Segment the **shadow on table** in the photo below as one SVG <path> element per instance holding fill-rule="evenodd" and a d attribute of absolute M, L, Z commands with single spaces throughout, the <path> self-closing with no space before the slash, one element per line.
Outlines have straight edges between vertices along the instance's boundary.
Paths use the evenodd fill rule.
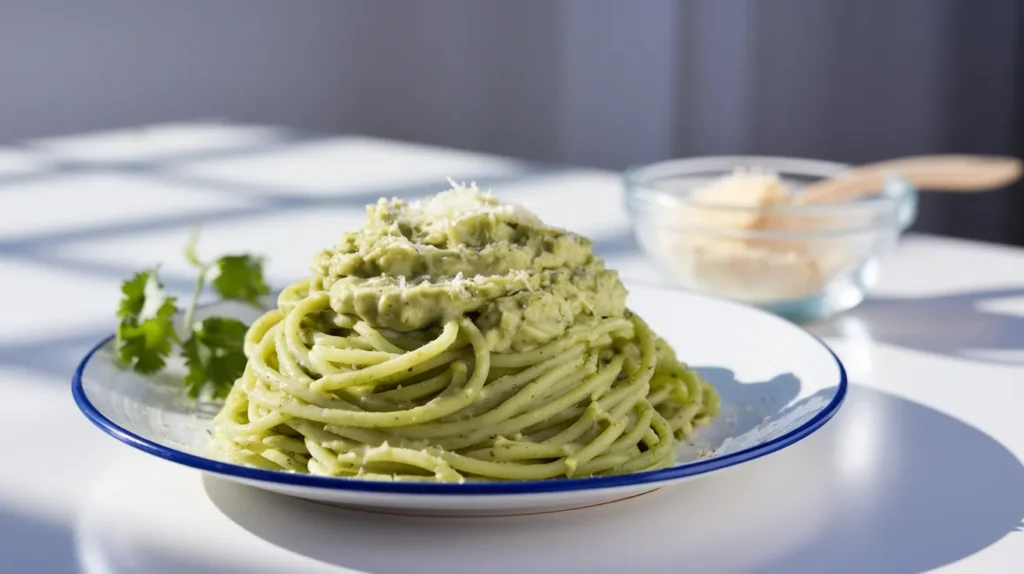
<path fill-rule="evenodd" d="M 751 431 L 757 427 L 775 420 L 791 402 L 799 396 L 801 387 L 800 380 L 791 373 L 780 374 L 767 381 L 757 382 L 739 382 L 731 370 L 719 367 L 694 366 L 694 370 L 714 386 L 720 397 L 722 406 L 721 414 L 706 428 L 700 430 L 697 443 L 712 448 L 718 448 L 727 437 L 739 437 Z M 828 395 L 834 395 L 834 389 L 830 389 Z"/>
<path fill-rule="evenodd" d="M 966 359 L 1005 364 L 1024 364 L 1024 316 L 999 313 L 982 308 L 986 303 L 998 299 L 1024 297 L 1024 287 L 968 292 L 928 297 L 915 297 L 871 298 L 855 309 L 831 320 L 807 326 L 821 336 L 842 336 L 851 325 L 864 325 L 871 339 L 911 349 Z"/>
<path fill-rule="evenodd" d="M 1024 466 L 1011 452 L 989 435 L 939 411 L 880 391 L 854 386 L 845 408 L 819 438 L 826 450 L 835 453 L 831 468 L 825 465 L 817 479 L 827 481 L 838 498 L 826 521 L 807 541 L 763 566 L 766 572 L 881 572 L 906 573 L 931 570 L 971 555 L 1021 527 L 1024 516 Z"/>
<path fill-rule="evenodd" d="M 378 573 L 403 572 L 541 572 L 557 566 L 561 572 L 633 571 L 660 572 L 687 570 L 699 572 L 861 573 L 866 572 L 914 573 L 936 568 L 971 555 L 1019 528 L 1024 514 L 1024 467 L 1007 449 L 985 433 L 943 413 L 884 392 L 853 386 L 847 402 L 836 418 L 811 437 L 779 453 L 709 477 L 622 503 L 575 511 L 524 517 L 435 519 L 384 515 L 314 504 L 207 477 L 204 485 L 213 503 L 230 519 L 265 541 L 323 562 Z"/>
<path fill-rule="evenodd" d="M 77 572 L 79 564 L 71 531 L 62 524 L 8 510 L 0 506 L 0 556 L 3 556 L 3 565 L 0 569 L 5 572 Z"/>

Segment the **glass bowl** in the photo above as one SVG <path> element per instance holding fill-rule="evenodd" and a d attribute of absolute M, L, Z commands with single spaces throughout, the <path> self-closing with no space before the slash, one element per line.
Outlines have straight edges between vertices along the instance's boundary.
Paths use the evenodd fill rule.
<path fill-rule="evenodd" d="M 696 190 L 737 171 L 774 173 L 795 195 L 806 184 L 834 176 L 850 167 L 844 164 L 806 159 L 760 156 L 717 156 L 675 160 L 631 168 L 625 174 L 626 205 L 638 243 L 668 281 L 683 288 L 713 294 L 756 306 L 796 321 L 820 319 L 856 306 L 878 279 L 880 258 L 895 245 L 901 233 L 913 223 L 917 212 L 917 191 L 904 180 L 891 177 L 877 194 L 839 203 L 752 205 L 711 199 Z"/>

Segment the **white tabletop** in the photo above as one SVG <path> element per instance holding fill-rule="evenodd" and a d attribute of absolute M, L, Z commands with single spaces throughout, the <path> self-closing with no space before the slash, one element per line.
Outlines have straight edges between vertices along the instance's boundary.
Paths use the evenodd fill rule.
<path fill-rule="evenodd" d="M 841 355 L 853 384 L 847 403 L 826 428 L 791 448 L 713 479 L 604 507 L 549 515 L 498 519 L 395 518 L 328 508 L 228 484 L 126 447 L 96 429 L 77 411 L 68 388 L 70 373 L 86 349 L 112 330 L 119 284 L 134 271 L 161 262 L 168 287 L 184 295 L 192 281 L 179 252 L 193 222 L 203 221 L 201 253 L 256 252 L 269 256 L 269 282 L 279 287 L 305 274 L 312 254 L 361 222 L 364 205 L 383 195 L 413 196 L 441 191 L 447 177 L 477 181 L 507 199 L 527 202 L 546 219 L 592 237 L 597 250 L 628 279 L 659 281 L 632 242 L 615 174 L 593 170 L 561 169 L 467 152 L 357 137 L 305 136 L 274 129 L 206 124 L 186 124 L 38 141 L 0 150 L 0 451 L 0 560 L 6 572 L 240 572 L 541 572 L 551 552 L 595 556 L 613 572 L 1024 572 L 1024 410 L 1024 250 L 924 236 L 907 236 L 886 262 L 874 297 L 855 311 L 813 328 Z M 645 543 L 645 525 L 668 511 L 677 514 L 678 544 L 670 549 Z M 481 551 L 494 559 L 481 565 Z"/>

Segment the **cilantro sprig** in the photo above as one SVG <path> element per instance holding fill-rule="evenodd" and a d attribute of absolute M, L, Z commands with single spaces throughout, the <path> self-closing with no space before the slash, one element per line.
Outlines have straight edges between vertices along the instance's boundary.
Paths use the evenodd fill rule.
<path fill-rule="evenodd" d="M 117 314 L 119 321 L 115 338 L 115 351 L 120 364 L 142 374 L 154 374 L 164 369 L 175 347 L 179 346 L 188 371 L 184 383 L 189 396 L 225 397 L 246 366 L 243 342 L 248 327 L 241 321 L 228 317 L 210 316 L 198 321 L 193 320 L 197 303 L 210 275 L 212 288 L 222 299 L 241 301 L 259 308 L 259 297 L 270 293 L 263 274 L 263 258 L 245 254 L 225 255 L 210 263 L 201 262 L 196 252 L 198 233 L 193 231 L 184 248 L 184 256 L 198 271 L 195 288 L 184 314 L 184 337 L 180 337 L 174 326 L 173 317 L 179 311 L 175 298 L 167 293 L 159 279 L 159 266 L 140 272 L 122 284 L 122 298 Z"/>

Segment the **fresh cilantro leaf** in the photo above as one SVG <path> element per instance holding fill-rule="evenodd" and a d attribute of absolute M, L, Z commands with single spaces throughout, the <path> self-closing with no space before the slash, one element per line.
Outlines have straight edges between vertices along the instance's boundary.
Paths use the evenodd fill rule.
<path fill-rule="evenodd" d="M 269 288 L 264 280 L 263 271 L 263 259 L 250 255 L 230 255 L 222 257 L 216 261 L 215 266 L 218 272 L 212 282 L 214 289 L 224 298 L 244 301 L 256 307 L 260 307 L 258 298 L 269 293 Z"/>
<path fill-rule="evenodd" d="M 122 320 L 130 318 L 136 318 L 141 311 L 144 303 L 144 297 L 145 287 L 151 276 L 152 271 L 144 271 L 135 274 L 131 279 L 124 281 L 121 287 L 123 296 L 117 314 L 118 318 Z"/>
<path fill-rule="evenodd" d="M 122 298 L 117 315 L 120 319 L 115 336 L 115 349 L 118 360 L 122 365 L 131 367 L 139 373 L 148 374 L 154 373 L 163 368 L 177 338 L 172 319 L 177 310 L 174 298 L 165 292 L 155 269 L 138 273 L 122 285 Z"/>
<path fill-rule="evenodd" d="M 248 327 L 239 320 L 222 317 L 208 317 L 196 323 L 189 339 L 183 344 L 182 349 L 188 371 L 185 381 L 187 392 L 190 397 L 198 397 L 205 387 L 209 387 L 213 397 L 223 397 L 227 395 L 235 381 L 241 376 L 246 365 L 247 360 L 243 351 L 243 342 Z"/>

